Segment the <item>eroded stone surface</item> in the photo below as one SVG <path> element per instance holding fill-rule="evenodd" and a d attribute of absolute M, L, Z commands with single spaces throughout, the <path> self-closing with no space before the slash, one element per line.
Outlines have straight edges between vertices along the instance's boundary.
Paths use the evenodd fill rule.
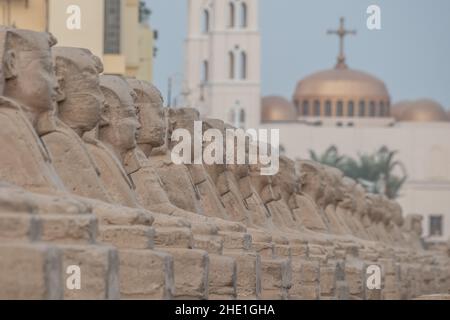
<path fill-rule="evenodd" d="M 219 165 L 174 165 L 169 154 L 176 144 L 172 139 L 173 130 L 184 129 L 193 134 L 195 121 L 200 121 L 198 112 L 191 109 L 164 109 L 160 91 L 149 82 L 102 74 L 102 63 L 87 49 L 54 47 L 56 40 L 49 34 L 1 27 L 0 34 L 2 63 L 0 75 L 0 225 L 0 298 L 9 299 L 372 299 L 444 299 L 450 290 L 449 247 L 424 250 L 421 241 L 421 217 L 417 215 L 404 216 L 400 205 L 382 196 L 369 194 L 356 182 L 344 176 L 339 170 L 309 161 L 295 161 L 281 156 L 279 173 L 274 176 L 260 176 L 261 164 Z M 66 269 L 73 264 L 79 266 L 82 272 L 81 291 L 72 291 L 65 286 Z M 382 289 L 371 290 L 366 283 L 370 276 L 365 272 L 370 265 L 380 266 Z M 223 134 L 232 127 L 217 119 L 203 119 L 203 132 L 211 128 Z"/>

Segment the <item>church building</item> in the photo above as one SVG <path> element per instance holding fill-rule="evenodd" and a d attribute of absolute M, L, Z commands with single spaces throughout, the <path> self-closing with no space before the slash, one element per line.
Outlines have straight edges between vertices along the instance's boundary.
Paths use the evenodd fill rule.
<path fill-rule="evenodd" d="M 291 99 L 273 95 L 260 98 L 260 37 L 258 26 L 258 0 L 235 0 L 225 1 L 203 0 L 189 0 L 189 31 L 186 43 L 187 54 L 185 80 L 188 91 L 187 106 L 197 108 L 204 117 L 219 118 L 238 127 L 280 129 L 280 141 L 285 154 L 294 159 L 309 159 L 311 150 L 321 154 L 331 146 L 336 146 L 340 154 L 353 157 L 363 153 L 372 153 L 384 146 L 397 152 L 396 159 L 403 163 L 408 178 L 400 193 L 398 200 L 402 206 L 405 214 L 415 213 L 423 215 L 424 238 L 429 242 L 440 242 L 450 240 L 450 112 L 431 99 L 393 103 L 388 89 L 382 80 L 373 75 L 351 68 L 346 60 L 344 44 L 345 36 L 357 33 L 344 27 L 345 20 L 341 17 L 339 29 L 327 32 L 339 37 L 340 46 L 337 62 L 333 68 L 317 72 L 299 81 Z"/>

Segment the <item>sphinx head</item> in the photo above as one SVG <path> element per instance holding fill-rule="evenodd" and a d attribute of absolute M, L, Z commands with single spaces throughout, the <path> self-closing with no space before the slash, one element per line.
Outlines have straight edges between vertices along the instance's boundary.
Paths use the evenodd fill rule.
<path fill-rule="evenodd" d="M 103 72 L 103 65 L 99 58 L 95 56 L 87 49 L 63 47 L 56 47 L 52 51 L 57 79 L 59 84 L 60 92 L 58 108 L 58 117 L 81 136 L 84 133 L 94 129 L 101 119 L 101 114 L 105 99 L 100 87 L 99 74 Z"/>
<path fill-rule="evenodd" d="M 214 119 L 204 119 L 202 129 L 203 134 L 206 139 L 203 143 L 203 150 L 205 151 L 205 155 L 211 157 L 210 161 L 217 160 L 214 164 L 208 163 L 207 164 L 204 158 L 205 164 L 204 163 L 205 168 L 212 177 L 216 177 L 226 171 L 226 139 L 225 124 L 222 120 Z M 220 151 L 222 152 L 220 155 Z"/>
<path fill-rule="evenodd" d="M 238 181 L 245 178 L 249 176 L 250 166 L 249 168 L 248 153 L 248 148 L 247 146 L 250 141 L 249 136 L 248 138 L 243 135 L 245 142 L 241 146 L 237 136 L 238 133 L 236 128 L 228 124 L 225 124 L 225 130 L 229 130 L 234 132 L 235 134 L 231 135 L 227 134 L 225 136 L 227 147 L 228 145 L 233 146 L 234 154 L 234 159 L 232 159 L 231 163 L 227 163 L 227 170 L 231 172 L 235 176 Z M 244 161 L 238 161 L 238 156 L 237 156 L 239 152 L 244 152 Z"/>
<path fill-rule="evenodd" d="M 312 161 L 297 161 L 297 171 L 300 175 L 301 191 L 309 196 L 317 202 L 320 199 L 324 197 L 325 190 L 326 186 L 325 182 L 323 178 L 322 168 L 320 164 Z"/>
<path fill-rule="evenodd" d="M 137 97 L 136 101 L 136 105 L 138 109 L 139 117 L 139 121 L 141 125 L 137 141 L 139 145 L 149 145 L 153 148 L 161 147 L 165 142 L 166 126 L 162 95 L 158 89 L 149 82 L 130 78 L 128 78 L 127 81 L 134 91 Z"/>
<path fill-rule="evenodd" d="M 115 147 L 118 152 L 123 153 L 134 149 L 137 145 L 137 138 L 140 127 L 137 110 L 135 105 L 136 95 L 134 91 L 122 76 L 104 75 L 100 77 L 100 85 L 105 98 L 105 105 L 102 114 L 104 120 L 100 122 L 99 134 L 100 140 L 106 142 Z"/>
<path fill-rule="evenodd" d="M 280 191 L 284 199 L 288 201 L 293 195 L 299 192 L 299 179 L 296 173 L 295 162 L 285 156 L 280 156 L 280 165 L 279 172 L 274 176 L 273 181 L 274 179 L 274 184 Z"/>
<path fill-rule="evenodd" d="M 331 204 L 332 203 L 336 205 L 341 202 L 344 198 L 342 183 L 344 175 L 339 169 L 329 166 L 323 165 L 324 178 L 326 182 L 325 194 L 327 199 L 326 202 Z"/>
<path fill-rule="evenodd" d="M 390 211 L 392 215 L 392 220 L 398 227 L 402 227 L 404 223 L 403 210 L 399 203 L 393 200 L 388 200 L 388 204 Z"/>
<path fill-rule="evenodd" d="M 57 81 L 55 76 L 51 53 L 51 47 L 56 44 L 56 40 L 51 34 L 40 32 L 1 27 L 0 30 L 0 42 L 4 45 L 2 55 L 3 59 L 1 68 L 3 72 L 4 82 L 4 86 L 3 95 L 22 104 L 31 116 L 36 117 L 45 112 L 54 111 L 59 90 Z"/>
<path fill-rule="evenodd" d="M 423 233 L 422 223 L 423 221 L 423 216 L 418 214 L 410 214 L 406 216 L 405 221 L 404 227 L 405 231 L 417 237 L 421 237 Z"/>
<path fill-rule="evenodd" d="M 384 216 L 383 213 L 383 209 L 379 206 L 383 203 L 381 203 L 382 200 L 380 195 L 374 194 L 367 194 L 366 197 L 368 205 L 368 216 L 373 223 L 376 224 L 383 221 Z"/>
<path fill-rule="evenodd" d="M 355 189 L 357 185 L 355 181 L 353 179 L 346 177 L 345 176 L 342 180 L 342 184 L 340 185 L 343 196 L 343 200 L 339 203 L 339 207 L 340 207 L 353 213 L 357 208 Z"/>
<path fill-rule="evenodd" d="M 168 113 L 168 138 L 169 142 L 168 145 L 170 150 L 179 143 L 171 139 L 173 132 L 180 129 L 183 130 L 190 134 L 191 138 L 194 139 L 194 125 L 195 121 L 200 121 L 200 115 L 198 111 L 194 109 L 188 108 L 183 108 L 179 109 L 169 109 L 167 113 Z M 192 158 L 194 154 L 194 142 L 192 139 L 191 143 L 192 148 L 191 153 Z"/>

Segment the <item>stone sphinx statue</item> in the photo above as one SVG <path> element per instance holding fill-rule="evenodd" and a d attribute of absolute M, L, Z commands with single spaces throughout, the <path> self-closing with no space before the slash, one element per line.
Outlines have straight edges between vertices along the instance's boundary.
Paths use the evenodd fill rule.
<path fill-rule="evenodd" d="M 345 218 L 346 218 L 342 211 L 337 209 L 339 209 L 339 204 L 344 200 L 344 196 L 343 189 L 341 186 L 343 177 L 343 174 L 340 170 L 333 167 L 322 165 L 323 171 L 322 170 L 324 181 L 325 179 L 326 185 L 325 192 L 326 196 L 324 201 L 327 203 L 324 210 L 329 220 L 333 222 L 331 224 L 334 228 L 335 232 L 339 234 L 352 235 L 353 233 Z"/>
<path fill-rule="evenodd" d="M 49 34 L 17 29 L 1 28 L 0 35 L 2 62 L 2 78 L 4 82 L 0 108 L 0 143 L 2 147 L 2 157 L 0 157 L 0 179 L 22 187 L 28 190 L 44 193 L 54 193 L 65 188 L 51 164 L 51 159 L 39 136 L 54 128 L 55 97 L 58 95 L 56 79 L 53 74 L 53 68 L 50 49 L 57 41 Z"/>
<path fill-rule="evenodd" d="M 423 241 L 422 243 L 423 230 L 422 226 L 423 216 L 416 214 L 410 214 L 405 217 L 405 222 L 402 229 L 406 242 L 410 247 L 418 249 L 423 249 Z"/>
<path fill-rule="evenodd" d="M 224 205 L 212 179 L 208 174 L 203 164 L 190 164 L 186 166 L 189 171 L 190 178 L 196 190 L 202 212 L 209 217 L 214 217 L 229 220 L 229 218 Z M 198 111 L 191 109 L 179 109 L 169 111 L 169 137 L 176 129 L 186 129 L 194 140 L 194 123 L 200 120 Z M 177 143 L 174 141 L 169 141 L 169 148 L 171 151 Z M 194 143 L 192 143 L 192 148 L 194 148 Z M 192 149 L 192 156 L 194 152 Z"/>
<path fill-rule="evenodd" d="M 305 212 L 303 214 L 308 216 L 308 220 L 317 221 L 314 223 L 322 227 L 320 223 L 322 221 L 330 233 L 335 226 L 325 213 L 325 191 L 326 187 L 325 182 L 322 177 L 322 169 L 320 164 L 310 161 L 301 160 L 303 161 L 297 161 L 296 166 L 296 170 L 300 178 L 300 191 Z"/>
<path fill-rule="evenodd" d="M 342 201 L 338 205 L 337 210 L 341 213 L 350 229 L 353 235 L 362 239 L 368 239 L 368 235 L 364 227 L 360 218 L 360 212 L 364 210 L 365 201 L 360 202 L 361 196 L 364 200 L 365 194 L 365 190 L 351 178 L 345 177 L 342 179 L 342 183 L 341 187 L 343 191 L 344 196 Z"/>
<path fill-rule="evenodd" d="M 404 238 L 403 234 L 401 230 L 405 222 L 403 215 L 403 210 L 399 203 L 393 200 L 387 200 L 387 206 L 390 211 L 392 215 L 391 223 L 387 227 L 387 231 L 390 235 L 395 244 L 400 245 L 406 245 L 406 242 Z"/>
<path fill-rule="evenodd" d="M 166 186 L 171 184 L 170 179 L 174 178 L 173 174 L 164 176 L 164 181 L 156 171 L 157 168 L 159 172 L 158 161 L 151 156 L 152 152 L 155 148 L 161 147 L 164 143 L 165 128 L 164 115 L 162 108 L 162 101 L 155 100 L 155 89 L 150 84 L 140 81 L 132 79 L 128 79 L 128 83 L 122 81 L 113 88 L 117 91 L 116 95 L 122 99 L 127 99 L 127 93 L 123 90 L 128 87 L 132 91 L 139 114 L 136 118 L 138 121 L 139 130 L 137 137 L 138 146 L 131 148 L 124 158 L 124 165 L 131 179 L 135 185 L 140 202 L 147 209 L 171 215 L 183 217 L 196 221 L 200 224 L 209 222 L 218 224 L 222 227 L 227 228 L 226 224 L 233 229 L 233 224 L 200 216 L 197 212 L 192 212 L 184 209 L 173 204 L 167 193 L 175 194 L 175 192 Z M 170 160 L 168 157 L 166 148 L 159 148 L 157 155 L 162 155 L 162 161 L 163 165 L 167 165 Z M 184 179 L 183 182 L 187 183 L 186 175 L 187 171 L 181 170 L 176 178 Z M 104 77 L 105 83 L 115 81 L 120 81 L 115 77 Z M 187 188 L 182 192 L 189 192 L 189 188 L 193 189 L 193 184 L 182 185 Z M 122 106 L 128 104 L 132 103 L 132 101 L 122 101 Z M 170 167 L 175 170 L 179 167 L 183 168 L 183 165 L 177 166 L 174 165 Z M 243 226 L 234 225 L 238 229 Z M 185 200 L 184 203 L 189 202 Z"/>
<path fill-rule="evenodd" d="M 89 204 L 70 194 L 53 167 L 51 156 L 40 138 L 55 129 L 55 119 L 56 103 L 59 93 L 58 83 L 54 74 L 51 50 L 56 41 L 50 34 L 17 29 L 0 28 L 0 37 L 2 61 L 2 74 L 4 83 L 0 105 L 0 143 L 2 147 L 2 155 L 0 159 L 0 180 L 16 185 L 3 187 L 0 193 L 14 197 L 15 205 L 10 213 L 13 220 L 32 223 L 20 225 L 31 237 L 28 242 L 12 246 L 14 250 L 5 256 L 2 249 L 0 260 L 14 264 L 21 263 L 21 253 L 28 252 L 27 261 L 38 270 L 47 268 L 39 263 L 44 263 L 50 266 L 51 277 L 61 277 L 63 268 L 69 265 L 81 264 L 88 268 L 95 268 L 98 272 L 97 277 L 92 273 L 87 273 L 84 282 L 86 290 L 82 292 L 70 292 L 56 282 L 49 284 L 45 282 L 35 282 L 38 278 L 33 278 L 27 286 L 31 286 L 30 297 L 37 297 L 38 291 L 49 292 L 56 289 L 60 292 L 53 298 L 100 298 L 117 297 L 116 270 L 114 266 L 118 255 L 114 248 L 96 244 L 97 221 Z M 46 254 L 46 250 L 39 241 L 43 241 L 54 246 L 53 256 L 40 260 L 31 258 Z M 16 220 L 17 212 L 21 211 L 21 201 L 30 206 L 28 212 L 30 216 L 21 214 L 22 219 Z M 8 271 L 2 269 L 2 273 L 13 279 Z M 33 221 L 39 225 L 38 229 L 33 229 Z M 1 225 L 6 221 L 2 219 Z"/>
<path fill-rule="evenodd" d="M 163 105 L 163 99 L 159 90 L 149 82 L 128 78 L 127 80 L 129 84 L 133 89 L 137 96 L 136 104 L 139 111 L 139 119 L 141 126 L 137 139 L 138 147 L 145 155 L 150 163 L 157 173 L 161 181 L 163 187 L 171 203 L 180 208 L 192 212 L 203 214 L 194 185 L 191 180 L 188 169 L 182 165 L 175 165 L 172 161 L 169 147 L 168 126 L 168 115 L 166 115 L 170 110 L 164 110 Z"/>
<path fill-rule="evenodd" d="M 251 214 L 240 191 L 239 184 L 232 173 L 227 169 L 226 158 L 226 152 L 223 152 L 223 158 L 221 163 L 207 164 L 204 165 L 206 171 L 217 189 L 226 211 L 232 221 L 240 222 L 250 227 Z M 204 135 L 208 130 L 214 130 L 219 136 L 223 137 L 223 150 L 226 151 L 227 143 L 232 143 L 232 141 L 227 141 L 226 132 L 226 127 L 224 122 L 220 120 L 210 119 L 206 119 L 203 123 L 203 131 Z M 204 149 L 208 148 L 208 143 L 205 143 Z"/>
<path fill-rule="evenodd" d="M 286 157 L 281 157 L 280 162 L 280 173 L 279 177 L 284 196 L 299 224 L 302 228 L 316 232 L 326 233 L 328 230 L 325 222 L 320 215 L 314 203 L 301 190 L 302 179 L 299 172 L 297 170 L 295 162 Z"/>
<path fill-rule="evenodd" d="M 83 197 L 97 199 L 109 203 L 113 201 L 102 182 L 99 170 L 96 163 L 89 153 L 82 138 L 84 134 L 94 129 L 99 123 L 104 102 L 104 98 L 99 86 L 99 73 L 103 72 L 103 66 L 99 59 L 86 49 L 58 47 L 53 49 L 53 53 L 56 75 L 60 85 L 59 104 L 57 110 L 57 120 L 53 130 L 49 130 L 42 138 L 53 159 L 53 164 L 57 172 L 70 192 Z"/>

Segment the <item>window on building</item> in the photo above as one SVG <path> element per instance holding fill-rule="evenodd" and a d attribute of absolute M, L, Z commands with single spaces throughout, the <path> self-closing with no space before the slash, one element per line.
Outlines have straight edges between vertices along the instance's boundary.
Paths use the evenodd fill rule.
<path fill-rule="evenodd" d="M 326 101 L 325 104 L 325 116 L 330 117 L 332 116 L 332 105 L 331 101 Z"/>
<path fill-rule="evenodd" d="M 234 28 L 235 26 L 235 6 L 234 2 L 230 2 L 229 5 L 228 20 L 228 24 L 230 28 Z"/>
<path fill-rule="evenodd" d="M 246 119 L 246 114 L 244 109 L 241 109 L 240 114 L 240 119 L 239 119 L 242 125 L 242 127 L 244 126 Z"/>
<path fill-rule="evenodd" d="M 365 101 L 360 101 L 359 104 L 359 109 L 358 116 L 360 117 L 364 117 L 366 112 L 365 110 L 366 108 Z"/>
<path fill-rule="evenodd" d="M 348 117 L 354 117 L 354 103 L 353 101 L 349 101 L 348 104 Z"/>
<path fill-rule="evenodd" d="M 232 106 L 232 108 L 230 114 L 230 120 L 233 126 L 237 128 L 244 128 L 246 119 L 246 115 L 245 110 L 240 107 L 240 104 L 238 100 L 233 108 Z"/>
<path fill-rule="evenodd" d="M 201 82 L 202 84 L 206 84 L 209 80 L 209 65 L 208 61 L 204 60 L 202 64 L 201 77 Z"/>
<path fill-rule="evenodd" d="M 245 52 L 241 52 L 240 55 L 240 68 L 239 66 L 240 72 L 240 79 L 245 80 L 247 77 L 247 56 Z"/>
<path fill-rule="evenodd" d="M 210 15 L 208 10 L 206 9 L 204 9 L 202 14 L 202 18 L 201 25 L 202 33 L 208 33 L 210 30 Z"/>
<path fill-rule="evenodd" d="M 315 100 L 314 103 L 314 116 L 315 116 L 319 117 L 321 114 L 321 104 L 319 100 Z"/>
<path fill-rule="evenodd" d="M 302 115 L 305 116 L 309 116 L 310 114 L 310 109 L 309 111 L 310 107 L 309 102 L 308 100 L 304 100 L 303 102 L 302 109 Z"/>
<path fill-rule="evenodd" d="M 234 52 L 230 51 L 228 56 L 229 62 L 229 78 L 231 79 L 235 79 L 235 59 Z"/>
<path fill-rule="evenodd" d="M 369 110 L 370 117 L 375 117 L 376 115 L 376 104 L 373 100 L 372 102 L 371 100 Z"/>
<path fill-rule="evenodd" d="M 248 13 L 247 8 L 247 4 L 244 2 L 242 2 L 240 6 L 240 27 L 242 28 L 246 28 L 247 26 Z"/>
<path fill-rule="evenodd" d="M 344 112 L 343 107 L 343 103 L 342 101 L 338 101 L 337 104 L 336 109 L 336 113 L 337 117 L 342 117 Z"/>
<path fill-rule="evenodd" d="M 105 2 L 104 15 L 105 13 L 104 22 L 104 54 L 121 54 L 121 0 L 106 0 Z"/>
<path fill-rule="evenodd" d="M 441 215 L 431 215 L 429 218 L 429 236 L 432 237 L 436 237 L 443 236 L 443 216 Z"/>
<path fill-rule="evenodd" d="M 384 117 L 386 116 L 385 103 L 382 101 L 381 100 L 379 107 L 379 115 L 380 117 Z"/>

